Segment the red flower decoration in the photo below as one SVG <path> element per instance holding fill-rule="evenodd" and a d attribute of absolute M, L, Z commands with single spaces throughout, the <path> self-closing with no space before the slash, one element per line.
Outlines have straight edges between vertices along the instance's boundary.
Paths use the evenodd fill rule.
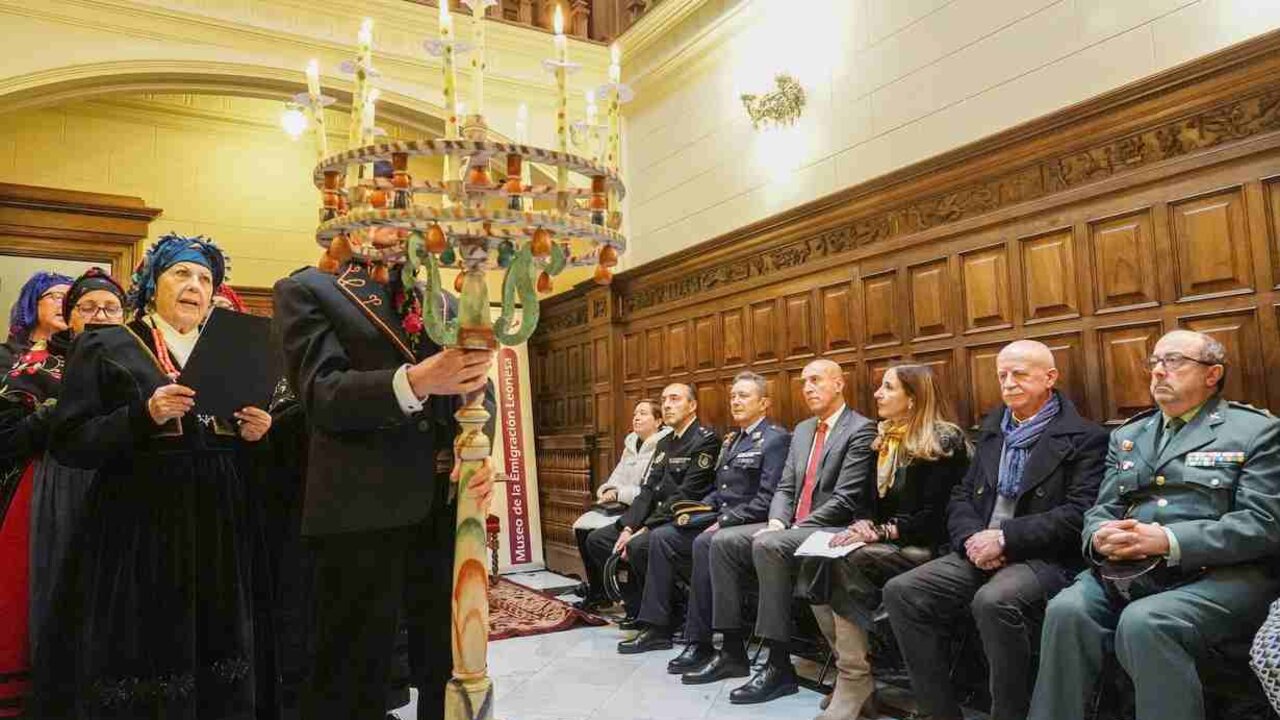
<path fill-rule="evenodd" d="M 416 335 L 424 330 L 424 324 L 421 316 L 416 310 L 406 315 L 402 322 L 403 329 L 411 335 Z"/>

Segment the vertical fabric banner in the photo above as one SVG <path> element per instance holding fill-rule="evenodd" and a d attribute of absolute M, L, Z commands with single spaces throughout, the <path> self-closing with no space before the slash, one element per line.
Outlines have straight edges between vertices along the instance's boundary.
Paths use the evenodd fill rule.
<path fill-rule="evenodd" d="M 519 357 L 513 348 L 505 347 L 499 351 L 497 359 L 500 433 L 504 466 L 507 477 L 506 488 L 507 514 L 506 531 L 509 562 L 513 565 L 524 565 L 534 561 L 532 542 L 531 518 L 525 449 L 527 429 L 524 424 Z"/>
<path fill-rule="evenodd" d="M 491 514 L 497 516 L 501 526 L 497 537 L 499 572 L 521 572 L 545 568 L 542 539 L 535 452 L 527 348 L 524 344 L 500 349 L 491 368 L 490 378 L 495 389 L 496 403 L 491 460 L 493 467 L 506 475 L 506 481 L 495 486 Z M 501 308 L 491 308 L 492 315 L 496 318 Z"/>

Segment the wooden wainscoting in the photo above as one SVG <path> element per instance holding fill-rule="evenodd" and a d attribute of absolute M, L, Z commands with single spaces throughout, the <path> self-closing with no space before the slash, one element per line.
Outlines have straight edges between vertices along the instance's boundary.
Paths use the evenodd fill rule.
<path fill-rule="evenodd" d="M 815 357 L 828 357 L 844 367 L 849 405 L 871 415 L 871 395 L 886 367 L 904 359 L 933 365 L 958 416 L 971 425 L 1000 401 L 993 365 L 998 348 L 1015 338 L 1039 338 L 1054 348 L 1065 391 L 1088 417 L 1113 425 L 1150 405 L 1144 361 L 1160 334 L 1181 326 L 1208 332 L 1222 341 L 1228 352 L 1227 397 L 1280 410 L 1280 380 L 1266 369 L 1280 366 L 1280 35 L 1273 33 L 1098 98 L 620 274 L 610 288 L 584 287 L 549 300 L 531 346 L 538 434 L 584 433 L 598 440 L 593 466 L 596 482 L 607 476 L 634 402 L 674 380 L 696 382 L 701 417 L 722 428 L 727 420 L 727 390 L 734 374 L 748 367 L 769 379 L 776 420 L 792 425 L 805 416 L 799 373 Z"/>
<path fill-rule="evenodd" d="M 582 434 L 565 434 L 561 435 L 537 435 L 536 440 L 536 457 L 539 485 L 539 505 L 542 522 L 543 542 L 548 567 L 558 571 L 582 574 L 583 570 L 572 528 L 574 521 L 593 500 L 594 490 L 591 466 L 594 452 L 594 437 Z"/>

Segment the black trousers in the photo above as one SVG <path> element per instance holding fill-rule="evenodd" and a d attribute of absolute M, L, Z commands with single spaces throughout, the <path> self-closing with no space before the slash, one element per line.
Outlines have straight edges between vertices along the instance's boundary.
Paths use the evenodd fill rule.
<path fill-rule="evenodd" d="M 978 569 L 963 556 L 953 552 L 890 579 L 884 586 L 883 601 L 911 678 L 912 687 L 922 714 L 940 718 L 961 718 L 961 711 L 950 682 L 950 640 L 964 615 L 973 615 L 990 669 L 991 714 L 992 720 L 1023 720 L 1027 716 L 1036 675 L 1035 660 L 1046 604 L 1063 586 L 1045 587 L 1037 573 L 1026 563 L 1012 563 L 992 573 Z"/>
<path fill-rule="evenodd" d="M 622 586 L 623 599 L 628 617 L 639 617 L 641 602 L 641 595 L 648 563 L 649 549 L 652 532 L 645 532 L 629 541 L 627 549 L 627 561 L 631 570 L 630 581 Z M 620 535 L 620 530 L 613 524 L 590 531 L 584 544 L 585 548 L 584 554 L 597 569 L 597 574 L 611 555 L 614 547 Z M 592 572 L 589 565 L 588 573 Z"/>
<path fill-rule="evenodd" d="M 689 529 L 669 523 L 658 527 L 650 532 L 648 559 L 640 610 L 638 619 L 651 626 L 670 629 L 672 624 L 672 610 L 677 578 L 690 578 L 693 562 L 693 546 L 702 529 Z"/>
<path fill-rule="evenodd" d="M 450 626 L 454 537 L 454 513 L 451 506 L 441 509 L 416 526 L 310 537 L 316 571 L 314 589 L 313 664 L 303 692 L 300 717 L 339 720 L 382 720 L 386 714 L 387 687 L 392 668 L 395 638 L 401 616 L 408 630 L 411 683 L 418 688 L 418 720 L 434 720 L 443 717 L 445 688 L 451 676 L 452 651 Z"/>

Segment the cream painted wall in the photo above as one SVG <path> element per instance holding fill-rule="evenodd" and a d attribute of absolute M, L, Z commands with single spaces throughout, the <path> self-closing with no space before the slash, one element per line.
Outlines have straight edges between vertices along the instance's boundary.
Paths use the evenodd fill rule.
<path fill-rule="evenodd" d="M 627 208 L 633 250 L 624 261 L 630 266 L 663 256 L 776 213 L 940 153 L 1280 26 L 1280 3 L 1273 0 L 804 0 L 708 0 L 680 26 L 627 52 L 624 71 L 639 93 L 626 109 L 625 168 L 632 192 Z M 784 130 L 754 131 L 738 99 L 740 92 L 767 90 L 779 70 L 794 73 L 806 87 L 809 103 L 798 125 Z"/>

